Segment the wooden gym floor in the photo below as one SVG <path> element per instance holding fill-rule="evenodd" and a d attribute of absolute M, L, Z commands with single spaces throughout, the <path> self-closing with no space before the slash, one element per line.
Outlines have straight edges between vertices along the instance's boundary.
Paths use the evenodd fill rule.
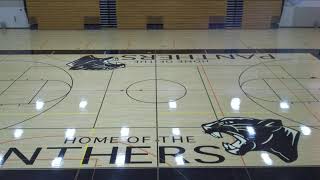
<path fill-rule="evenodd" d="M 273 30 L 195 31 L 46 31 L 10 30 L 0 32 L 0 179 L 59 179 L 63 180 L 142 179 L 211 179 L 232 180 L 297 179 L 319 179 L 320 151 L 319 141 L 320 135 L 320 31 L 316 29 L 280 29 Z"/>

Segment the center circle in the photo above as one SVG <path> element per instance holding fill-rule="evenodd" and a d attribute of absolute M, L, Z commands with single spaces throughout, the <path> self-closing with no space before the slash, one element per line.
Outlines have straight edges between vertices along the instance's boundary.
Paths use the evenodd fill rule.
<path fill-rule="evenodd" d="M 140 102 L 147 103 L 165 103 L 177 101 L 181 99 L 187 94 L 187 90 L 185 86 L 180 83 L 174 81 L 162 79 L 146 79 L 148 80 L 144 80 L 138 81 L 130 85 L 126 90 L 126 94 L 132 99 Z"/>

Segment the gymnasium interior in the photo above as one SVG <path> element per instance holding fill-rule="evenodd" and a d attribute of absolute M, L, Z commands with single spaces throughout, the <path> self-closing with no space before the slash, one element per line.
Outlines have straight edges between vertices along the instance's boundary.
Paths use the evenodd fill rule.
<path fill-rule="evenodd" d="M 0 180 L 303 180 L 320 180 L 320 0 L 76 0 L 0 0 Z"/>

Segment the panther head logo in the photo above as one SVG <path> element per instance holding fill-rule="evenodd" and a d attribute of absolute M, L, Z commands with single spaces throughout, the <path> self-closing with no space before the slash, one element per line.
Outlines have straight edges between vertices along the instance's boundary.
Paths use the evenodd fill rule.
<path fill-rule="evenodd" d="M 268 119 L 262 120 L 251 118 L 232 117 L 224 118 L 217 121 L 201 125 L 207 135 L 209 134 L 216 138 L 223 138 L 222 134 L 227 134 L 233 136 L 236 140 L 232 143 L 223 142 L 222 144 L 227 152 L 236 155 L 244 155 L 251 151 L 265 151 L 271 153 L 275 155 L 284 161 L 288 163 L 293 162 L 298 159 L 298 153 L 297 148 L 300 135 L 300 132 L 290 128 L 284 127 L 281 120 L 273 119 Z"/>
<path fill-rule="evenodd" d="M 81 58 L 67 64 L 70 68 L 70 70 L 112 70 L 120 68 L 125 68 L 126 66 L 126 64 L 120 63 L 118 62 L 118 58 L 110 57 L 102 58 L 98 58 L 92 55 L 86 55 L 88 56 L 81 57 Z"/>

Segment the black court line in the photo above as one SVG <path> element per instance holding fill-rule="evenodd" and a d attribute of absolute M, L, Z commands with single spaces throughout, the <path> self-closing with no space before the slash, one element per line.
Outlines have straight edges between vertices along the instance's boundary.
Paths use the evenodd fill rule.
<path fill-rule="evenodd" d="M 73 86 L 73 79 L 71 75 L 65 70 L 57 66 L 50 64 L 41 62 L 31 61 L 24 61 L 22 60 L 18 62 L 25 62 L 38 63 L 42 64 L 51 65 L 56 68 L 59 69 L 67 74 L 67 76 L 69 76 L 71 83 L 71 84 L 66 83 L 70 86 L 68 87 L 70 87 L 68 92 L 63 96 L 60 98 L 59 98 L 58 102 L 55 103 L 50 107 L 44 110 L 37 114 L 33 115 L 33 116 L 26 119 L 24 119 L 18 122 L 16 122 L 12 124 L 8 125 L 4 127 L 0 127 L 0 130 L 2 130 L 10 128 L 17 125 L 31 120 L 39 116 L 53 108 L 65 99 L 69 94 L 70 93 Z"/>
<path fill-rule="evenodd" d="M 268 66 L 264 63 L 276 62 L 275 59 L 274 61 L 262 62 L 252 65 L 243 70 L 238 77 L 238 84 L 241 90 L 245 95 L 245 96 L 258 106 L 259 106 L 265 110 L 273 114 L 292 122 L 302 125 L 308 126 L 308 125 L 305 123 L 300 122 L 291 118 L 284 116 L 286 115 L 279 114 L 279 113 L 272 110 L 257 102 L 253 97 L 249 96 L 243 88 L 241 84 L 242 84 L 242 78 L 247 71 L 258 66 L 262 65 L 268 68 Z M 316 130 L 320 130 L 320 128 L 317 127 L 319 126 L 309 126 L 310 127 L 311 127 Z M 279 79 L 281 81 L 278 77 L 277 79 Z M 257 53 L 259 53 L 258 51 Z"/>
<path fill-rule="evenodd" d="M 309 93 L 310 96 L 314 98 L 318 103 L 319 101 L 306 87 L 296 78 L 284 68 L 285 67 L 280 66 L 282 69 L 284 71 L 293 79 L 305 90 Z"/>
<path fill-rule="evenodd" d="M 156 89 L 155 93 L 156 103 L 155 102 L 156 110 L 156 142 L 157 150 L 156 154 L 157 160 L 157 180 L 161 179 L 159 177 L 159 138 L 158 140 L 159 136 L 159 131 L 158 127 L 159 129 L 158 116 L 158 73 L 157 69 L 158 71 L 157 65 L 156 54 L 155 56 L 155 61 L 154 59 L 155 69 L 155 91 Z"/>
<path fill-rule="evenodd" d="M 216 112 L 211 99 L 209 95 L 208 91 L 206 87 L 203 79 L 198 66 L 197 65 L 197 69 L 201 80 L 205 90 L 210 103 L 212 109 L 216 118 L 216 120 L 219 120 L 218 116 Z"/>
<path fill-rule="evenodd" d="M 0 171 L 0 177 L 6 179 L 18 180 L 19 179 L 25 179 L 25 177 L 29 177 L 34 180 L 39 180 L 44 177 L 48 180 L 58 179 L 63 180 L 109 180 L 114 179 L 131 180 L 133 176 L 135 179 L 148 180 L 155 180 L 156 172 L 156 168 L 106 168 L 104 169 L 100 168 L 96 169 L 90 168 L 85 169 L 42 169 L 34 170 L 36 169 L 22 170 L 4 170 Z M 160 180 L 187 180 L 206 179 L 209 177 L 219 177 L 220 180 L 248 180 L 243 168 L 239 167 L 222 167 L 218 168 L 202 167 L 195 167 L 185 168 L 182 167 L 178 168 L 160 168 Z M 312 167 L 250 167 L 249 170 L 255 178 L 263 180 L 281 180 L 285 177 L 291 180 L 298 180 L 302 179 L 308 180 L 312 180 L 319 175 L 319 167 L 310 166 Z M 304 178 L 305 174 L 308 174 L 308 178 Z M 186 176 L 180 176 L 182 172 Z M 74 179 L 75 175 L 78 179 Z"/>
<path fill-rule="evenodd" d="M 157 91 L 166 92 L 181 92 L 179 91 L 185 92 L 185 90 L 159 90 Z M 152 92 L 156 90 L 146 90 L 140 89 L 142 90 L 135 89 L 137 90 L 128 90 L 128 92 L 133 91 L 134 92 L 141 91 Z M 191 89 L 194 91 L 199 91 L 202 89 Z M 111 91 L 126 91 L 124 90 L 108 90 Z"/>
<path fill-rule="evenodd" d="M 48 82 L 48 80 L 46 80 L 44 84 L 41 86 L 37 92 L 28 103 L 29 105 L 34 99 L 40 92 Z"/>
<path fill-rule="evenodd" d="M 21 120 L 12 124 L 8 125 L 4 127 L 0 127 L 0 130 L 2 130 L 10 128 L 17 125 L 31 120 L 37 117 L 50 110 L 60 103 L 61 102 L 68 96 L 71 91 L 72 90 L 74 81 L 71 75 L 64 69 L 54 65 L 46 63 L 34 61 L 26 61 L 22 60 L 18 62 L 26 62 L 37 63 L 41 64 L 50 65 L 55 68 L 59 69 L 67 74 L 67 76 L 69 76 L 71 83 L 72 84 L 65 83 L 68 84 L 70 88 L 66 94 L 60 98 L 56 99 L 59 101 L 53 104 L 53 105 L 37 114 L 33 115 L 33 116 L 26 119 Z M 13 59 L 12 61 L 14 61 Z M 61 99 L 59 100 L 57 99 Z"/>
<path fill-rule="evenodd" d="M 35 80 L 29 79 L 25 79 L 27 80 L 15 80 L 18 82 L 23 81 L 21 82 L 32 81 L 37 81 L 35 82 L 39 81 L 38 82 L 44 81 L 48 81 L 45 79 L 41 79 L 39 80 L 33 79 Z M 61 80 L 47 80 L 49 81 L 58 81 L 63 82 Z M 13 81 L 11 80 L 0 80 L 1 81 Z"/>
<path fill-rule="evenodd" d="M 146 103 L 156 104 L 159 103 L 167 103 L 170 101 L 159 101 L 158 98 L 158 94 L 159 90 L 161 92 L 177 92 L 182 91 L 184 92 L 183 95 L 182 95 L 175 99 L 171 99 L 174 101 L 178 101 L 183 98 L 187 95 L 187 88 L 182 84 L 181 83 L 170 80 L 162 79 L 158 78 L 160 79 L 147 79 L 139 81 L 137 81 L 131 84 L 127 87 L 125 91 L 127 96 L 132 99 L 139 102 Z M 136 98 L 129 94 L 131 93 L 128 93 L 133 91 L 136 92 L 140 91 L 143 92 L 143 91 L 150 92 L 155 91 L 156 93 L 156 100 L 154 101 L 144 101 Z M 177 84 L 183 88 L 185 90 L 160 90 L 156 87 L 158 87 L 158 81 L 165 81 L 170 82 L 176 84 Z M 155 81 L 155 90 L 130 90 L 130 88 L 136 84 L 143 82 L 147 82 L 145 81 Z"/>
<path fill-rule="evenodd" d="M 280 101 L 273 100 L 269 100 L 255 96 L 247 92 L 246 93 L 247 95 L 256 99 L 268 102 L 278 102 Z M 242 88 L 248 83 L 252 81 L 260 81 L 261 79 L 250 79 L 248 80 L 247 80 L 241 83 L 241 88 Z M 292 80 L 292 78 L 264 78 L 262 79 L 268 80 Z M 292 103 L 309 103 L 318 102 L 320 101 L 289 101 Z M 295 79 L 300 80 L 306 80 L 315 79 L 319 80 L 320 78 L 299 78 L 301 77 Z M 265 90 L 263 89 L 256 89 L 259 90 Z"/>
<path fill-rule="evenodd" d="M 288 89 L 290 93 L 296 97 L 299 102 L 301 102 L 302 101 L 299 96 L 295 94 L 293 90 L 289 88 L 287 84 L 282 80 L 279 78 L 277 74 L 273 71 L 272 70 L 271 68 L 266 66 L 266 67 L 276 78 L 276 79 L 280 81 L 282 85 L 283 84 L 286 88 L 287 89 Z M 261 63 L 265 65 L 265 63 L 263 62 Z"/>
<path fill-rule="evenodd" d="M 47 128 L 49 127 L 44 128 L 38 127 L 40 128 L 24 127 L 19 127 L 19 129 L 34 130 L 64 130 L 69 128 L 67 127 L 61 127 Z M 158 129 L 170 129 L 174 128 L 187 129 L 201 129 L 201 127 L 197 126 L 188 127 L 178 126 L 173 126 L 165 127 L 159 126 Z M 120 129 L 124 127 L 96 127 L 94 128 L 90 127 L 86 128 L 82 127 L 76 128 L 78 127 L 71 127 L 74 129 L 90 130 L 93 129 Z M 143 127 L 130 127 L 130 126 L 126 128 L 135 129 L 155 129 L 156 127 L 145 126 Z M 296 128 L 300 128 L 302 126 L 286 125 L 286 127 Z M 320 125 L 307 125 L 305 126 L 312 127 L 320 127 Z M 16 128 L 6 128 L 10 130 L 14 129 L 18 129 Z M 282 127 L 284 126 L 280 126 L 278 127 Z M 275 125 L 274 127 L 276 127 Z"/>
<path fill-rule="evenodd" d="M 25 73 L 31 69 L 31 67 L 28 68 L 17 78 L 4 90 L 0 93 L 0 96 L 4 94 L 14 83 L 22 77 Z"/>
<path fill-rule="evenodd" d="M 78 175 L 76 180 L 121 180 L 156 180 L 156 168 L 96 168 L 77 169 L 71 168 L 69 169 L 39 169 L 17 170 L 0 170 L 0 178 L 5 180 L 9 179 L 14 180 L 28 179 L 37 180 L 44 180 L 42 179 L 51 180 L 74 180 L 75 175 Z M 222 180 L 248 180 L 248 177 L 244 171 L 244 168 L 238 167 L 192 167 L 188 168 L 180 167 L 178 168 L 160 168 L 160 180 L 201 180 L 206 179 L 213 180 L 217 179 Z M 291 167 L 247 167 L 250 174 L 254 180 L 282 180 L 286 179 L 295 180 L 316 180 L 320 175 L 320 166 L 293 166 Z M 185 177 L 181 176 L 179 172 L 183 173 Z M 94 179 L 91 178 L 94 173 Z M 79 170 L 79 175 L 76 174 Z"/>
<path fill-rule="evenodd" d="M 51 82 L 59 82 L 63 83 L 69 87 L 68 93 L 67 91 L 66 94 L 65 94 L 61 96 L 56 98 L 43 101 L 45 103 L 47 103 L 55 101 L 65 97 L 70 91 L 72 87 L 72 85 L 66 82 L 59 80 L 46 80 L 42 79 L 44 80 L 17 80 L 17 82 L 25 82 L 29 81 L 40 82 L 46 81 Z M 0 104 L 1 105 L 5 105 L 3 106 L 10 105 L 16 105 L 20 106 L 21 105 L 26 105 L 35 104 L 37 103 L 33 103 L 29 102 L 31 103 L 15 103 L 7 104 L 3 103 L 5 104 Z M 11 81 L 9 80 L 3 80 L 6 81 Z M 105 91 L 103 90 L 98 90 L 101 91 Z M 1 79 L 0 82 L 2 81 Z"/>
<path fill-rule="evenodd" d="M 316 57 L 320 60 L 320 49 L 288 49 L 282 48 L 284 49 L 157 49 L 159 50 L 152 49 L 148 50 L 144 49 L 138 50 L 139 49 L 131 50 L 108 50 L 104 49 L 90 50 L 0 50 L 0 54 L 4 55 L 31 54 L 215 54 L 219 53 L 219 54 L 242 53 L 298 53 L 309 53 Z"/>
<path fill-rule="evenodd" d="M 281 99 L 280 94 L 279 96 L 276 92 L 264 78 L 263 79 L 263 80 L 266 84 L 273 92 L 278 98 L 281 102 L 282 101 L 282 97 Z"/>
<path fill-rule="evenodd" d="M 101 110 L 103 106 L 106 95 L 110 84 L 111 80 L 113 76 L 114 70 L 112 70 L 109 80 L 107 84 L 107 85 L 103 98 L 99 109 L 94 123 L 93 128 L 95 128 L 96 124 L 100 114 Z"/>
<path fill-rule="evenodd" d="M 183 68 L 191 68 L 194 66 L 202 65 L 200 64 L 202 63 L 194 63 L 192 64 L 187 65 L 181 64 L 162 64 L 160 67 L 158 63 L 158 67 L 167 68 L 178 68 L 176 67 Z M 252 65 L 235 65 L 229 64 L 225 65 L 221 64 L 201 64 L 203 65 L 201 66 L 210 67 L 210 66 L 217 67 L 248 67 Z M 132 66 L 127 64 L 126 69 L 131 68 L 154 68 L 154 66 L 153 65 L 143 66 L 144 65 L 138 66 Z M 56 66 L 62 68 L 68 67 L 69 66 Z M 280 66 L 278 65 L 267 65 L 270 66 Z M 49 66 L 40 66 L 43 67 L 51 67 Z M 39 66 L 33 66 L 36 67 L 41 67 Z"/>

